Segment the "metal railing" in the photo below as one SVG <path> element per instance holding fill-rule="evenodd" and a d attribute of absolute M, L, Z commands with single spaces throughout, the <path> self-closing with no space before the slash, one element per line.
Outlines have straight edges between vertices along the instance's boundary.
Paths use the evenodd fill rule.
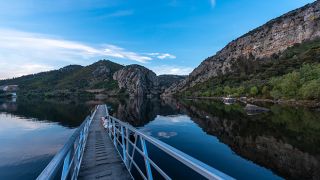
<path fill-rule="evenodd" d="M 89 131 L 89 127 L 96 112 L 97 106 L 88 118 L 87 116 L 84 122 L 80 125 L 60 151 L 56 154 L 50 162 L 42 172 L 37 178 L 37 180 L 44 180 L 59 179 L 63 180 L 68 179 L 77 179 L 86 143 Z"/>
<path fill-rule="evenodd" d="M 107 117 L 102 119 L 103 126 L 106 128 L 107 132 L 130 174 L 132 173 L 134 167 L 138 172 L 143 179 L 148 180 L 152 180 L 155 176 L 154 169 L 162 178 L 170 180 L 171 178 L 164 170 L 159 167 L 155 161 L 151 159 L 150 155 L 148 153 L 147 143 L 152 145 L 161 151 L 165 153 L 171 157 L 177 160 L 185 166 L 196 172 L 199 175 L 205 178 L 210 179 L 214 179 L 218 180 L 223 179 L 233 179 L 233 178 L 184 153 L 167 144 L 160 141 L 141 132 L 135 128 L 130 125 L 115 118 L 109 115 L 108 110 L 106 105 L 106 111 Z M 138 152 L 143 158 L 144 167 L 139 166 L 137 161 L 135 160 Z"/>

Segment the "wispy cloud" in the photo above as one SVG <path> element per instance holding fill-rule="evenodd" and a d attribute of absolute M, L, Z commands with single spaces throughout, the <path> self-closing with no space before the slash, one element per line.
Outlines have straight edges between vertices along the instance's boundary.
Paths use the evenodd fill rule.
<path fill-rule="evenodd" d="M 101 58 L 109 58 L 129 60 L 135 61 L 141 63 L 145 63 L 157 58 L 160 59 L 171 58 L 174 56 L 167 53 L 161 53 L 157 56 L 147 55 L 151 53 L 139 53 L 127 50 L 121 47 L 115 45 L 109 44 L 90 45 L 79 42 L 66 40 L 52 36 L 34 33 L 23 32 L 9 29 L 0 29 L 0 64 L 5 64 L 5 66 L 1 66 L 0 71 L 0 79 L 19 76 L 32 73 L 36 73 L 45 70 L 49 70 L 58 64 L 80 64 L 85 65 Z"/>
<path fill-rule="evenodd" d="M 173 55 L 168 53 L 146 53 L 146 55 L 147 55 L 158 58 L 159 59 L 174 59 L 177 57 Z"/>
<path fill-rule="evenodd" d="M 160 66 L 154 67 L 150 67 L 150 69 L 152 69 L 157 75 L 168 74 L 183 75 L 187 75 L 194 69 L 190 67 L 178 66 L 162 65 Z"/>

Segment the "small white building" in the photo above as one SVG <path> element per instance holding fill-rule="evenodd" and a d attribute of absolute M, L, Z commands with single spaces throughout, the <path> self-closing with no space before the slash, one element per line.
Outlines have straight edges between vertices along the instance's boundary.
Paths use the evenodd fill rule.
<path fill-rule="evenodd" d="M 6 85 L 4 86 L 0 86 L 0 90 L 7 92 L 16 92 L 18 89 L 18 85 Z"/>

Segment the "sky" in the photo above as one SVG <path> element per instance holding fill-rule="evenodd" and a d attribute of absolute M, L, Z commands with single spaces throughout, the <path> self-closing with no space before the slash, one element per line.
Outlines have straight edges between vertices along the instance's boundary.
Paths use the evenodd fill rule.
<path fill-rule="evenodd" d="M 213 55 L 231 41 L 251 30 L 262 25 L 270 20 L 313 1 L 313 0 L 183 0 L 56 0 L 13 0 L 7 1 L 1 0 L 0 5 L 0 79 L 16 77 L 23 75 L 56 69 L 72 64 L 89 65 L 101 59 L 107 59 L 123 65 L 140 64 L 152 70 L 157 74 L 174 74 L 187 75 L 206 58 Z"/>

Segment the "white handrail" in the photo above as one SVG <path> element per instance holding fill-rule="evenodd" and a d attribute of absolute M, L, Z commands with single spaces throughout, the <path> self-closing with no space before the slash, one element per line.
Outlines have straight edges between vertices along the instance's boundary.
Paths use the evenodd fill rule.
<path fill-rule="evenodd" d="M 51 180 L 59 178 L 63 180 L 69 177 L 72 179 L 76 179 L 78 175 L 81 162 L 89 131 L 89 127 L 96 112 L 97 106 L 93 113 L 85 119 L 85 120 L 77 129 L 73 134 L 68 140 L 66 144 L 57 153 L 46 167 L 37 178 L 37 180 Z"/>
<path fill-rule="evenodd" d="M 110 137 L 113 141 L 115 146 L 119 153 L 123 157 L 128 157 L 125 159 L 123 159 L 129 171 L 131 167 L 128 166 L 132 163 L 128 163 L 126 162 L 132 160 L 134 165 L 135 164 L 133 159 L 130 155 L 127 148 L 123 144 L 129 142 L 133 147 L 133 149 L 140 153 L 144 157 L 146 166 L 146 179 L 153 179 L 150 175 L 151 170 L 150 165 L 152 165 L 166 180 L 171 178 L 157 166 L 149 157 L 147 153 L 143 153 L 147 150 L 144 142 L 148 142 L 167 154 L 174 158 L 204 177 L 208 179 L 212 179 L 219 180 L 226 179 L 228 180 L 233 178 L 210 166 L 194 158 L 171 146 L 159 140 L 145 134 L 135 128 L 129 124 L 109 115 L 106 105 L 106 110 L 107 116 L 104 120 L 104 125 L 108 132 Z M 140 139 L 142 150 L 136 147 L 128 138 L 128 134 L 123 133 L 129 131 L 134 132 L 135 137 Z M 121 146 L 122 148 L 126 148 L 124 152 L 122 153 L 119 152 L 117 144 Z M 123 142 L 121 143 L 118 141 L 117 136 L 118 132 L 119 133 Z M 140 174 L 142 173 L 138 166 L 137 168 Z M 145 174 L 141 175 L 145 178 Z M 120 129 L 126 129 L 124 131 Z M 124 138 L 127 142 L 124 142 Z"/>

